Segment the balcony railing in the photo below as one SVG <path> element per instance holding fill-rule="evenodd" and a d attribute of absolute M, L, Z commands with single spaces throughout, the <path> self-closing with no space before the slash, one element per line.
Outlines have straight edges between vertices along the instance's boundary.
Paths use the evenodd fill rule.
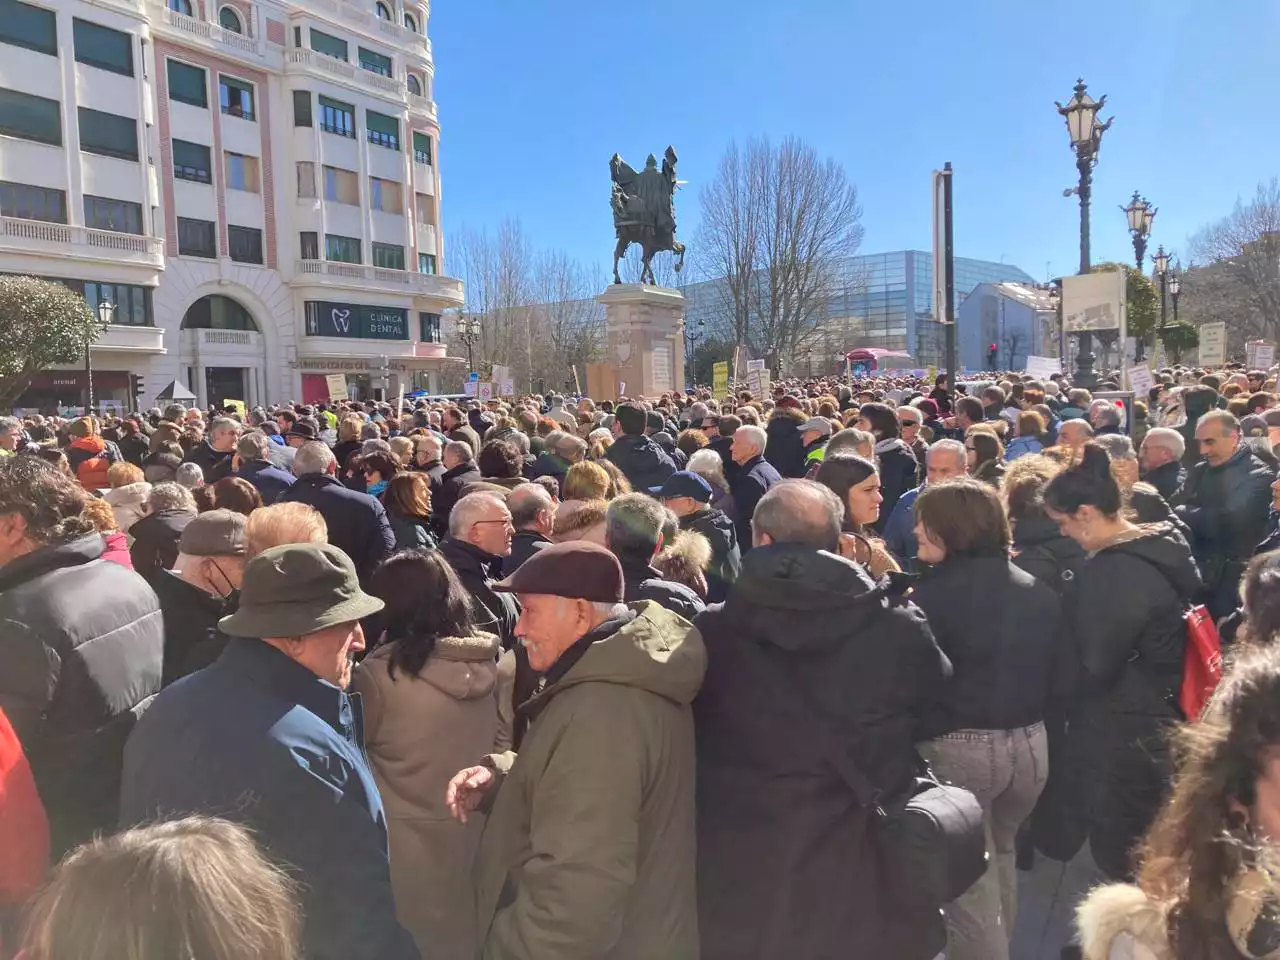
<path fill-rule="evenodd" d="M 382 288 L 395 288 L 412 295 L 426 295 L 461 304 L 463 299 L 461 281 L 455 278 L 402 270 L 387 269 L 369 265 L 320 260 L 304 260 L 296 261 L 296 273 L 301 277 L 335 278 L 340 281 L 355 281 L 378 284 Z"/>
<path fill-rule="evenodd" d="M 24 241 L 51 243 L 61 245 L 90 247 L 105 251 L 135 253 L 159 258 L 163 252 L 163 240 L 159 238 L 101 230 L 79 226 L 10 217 L 0 217 L 0 238 L 11 238 Z"/>
<path fill-rule="evenodd" d="M 423 114 L 434 120 L 437 118 L 437 108 L 434 101 L 426 97 L 410 93 L 409 96 L 409 107 L 412 112 Z"/>
<path fill-rule="evenodd" d="M 306 48 L 296 48 L 286 51 L 286 63 L 296 69 L 310 69 L 355 82 L 378 91 L 392 93 L 402 100 L 408 95 L 405 80 L 380 75 L 359 68 L 352 64 Z"/>
<path fill-rule="evenodd" d="M 220 24 L 207 22 L 181 13 L 161 4 L 152 4 L 153 17 L 175 29 L 248 54 L 257 55 L 261 52 L 260 44 L 256 38 L 225 29 Z"/>

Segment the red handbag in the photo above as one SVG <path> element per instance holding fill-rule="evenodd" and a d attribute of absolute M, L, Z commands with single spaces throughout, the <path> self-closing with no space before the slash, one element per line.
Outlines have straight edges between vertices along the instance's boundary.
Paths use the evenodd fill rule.
<path fill-rule="evenodd" d="M 1213 619 L 1202 604 L 1189 609 L 1185 615 L 1187 634 L 1182 683 L 1179 692 L 1179 705 L 1187 721 L 1195 721 L 1200 718 L 1223 674 L 1220 635 Z"/>

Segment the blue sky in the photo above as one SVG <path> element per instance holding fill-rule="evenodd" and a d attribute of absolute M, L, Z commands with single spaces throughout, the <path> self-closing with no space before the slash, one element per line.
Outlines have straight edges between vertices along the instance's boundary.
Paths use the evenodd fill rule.
<path fill-rule="evenodd" d="M 616 150 L 635 166 L 672 143 L 680 155 L 679 235 L 689 244 L 696 238 L 699 186 L 712 178 L 723 148 L 735 137 L 798 135 L 843 164 L 860 190 L 866 233 L 863 252 L 930 247 L 929 171 L 949 160 L 956 170 L 956 248 L 959 255 L 1014 262 L 1039 279 L 1077 269 L 1078 207 L 1061 192 L 1076 182 L 1073 155 L 1052 101 L 1066 101 L 1079 74 L 1118 118 L 1104 140 L 1094 185 L 1093 259 L 1130 259 L 1133 255 L 1120 206 L 1139 188 L 1160 209 L 1151 243 L 1185 255 L 1188 236 L 1280 170 L 1273 50 L 1280 20 L 1276 0 L 1124 0 L 1108 5 L 1056 0 L 888 0 L 871 4 L 863 0 L 712 0 L 626 5 L 587 0 L 435 0 L 430 27 L 436 58 L 447 270 L 448 234 L 462 225 L 493 228 L 506 216 L 518 217 L 535 243 L 587 261 L 609 261 L 613 244 L 607 159 Z"/>

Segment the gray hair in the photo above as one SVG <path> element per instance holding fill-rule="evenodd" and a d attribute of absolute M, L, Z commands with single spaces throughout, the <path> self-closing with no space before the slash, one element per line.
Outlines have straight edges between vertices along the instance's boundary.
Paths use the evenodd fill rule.
<path fill-rule="evenodd" d="M 513 489 L 507 500 L 507 505 L 512 515 L 513 526 L 518 530 L 524 529 L 533 525 L 541 511 L 552 509 L 554 505 L 550 493 L 542 485 L 535 483 L 523 483 Z"/>
<path fill-rule="evenodd" d="M 0 434 L 8 434 L 21 432 L 23 428 L 21 422 L 15 417 L 8 416 L 4 417 L 0 417 Z"/>
<path fill-rule="evenodd" d="M 627 556 L 648 560 L 657 548 L 666 519 L 667 509 L 653 498 L 641 493 L 631 493 L 616 498 L 610 502 L 606 515 L 606 539 L 609 549 L 620 558 Z"/>
<path fill-rule="evenodd" d="M 271 442 L 262 432 L 249 432 L 240 437 L 237 443 L 236 453 L 243 460 L 268 460 Z"/>
<path fill-rule="evenodd" d="M 827 443 L 826 456 L 842 453 L 849 453 L 856 454 L 858 448 L 865 445 L 870 445 L 874 450 L 875 442 L 874 434 L 855 428 L 848 428 L 836 432 Z"/>
<path fill-rule="evenodd" d="M 571 435 L 560 429 L 553 429 L 546 434 L 544 438 L 544 447 L 549 451 L 554 451 L 561 439 Z"/>
<path fill-rule="evenodd" d="M 478 517 L 487 508 L 496 505 L 505 509 L 506 505 L 499 495 L 487 492 L 476 492 L 465 496 L 458 500 L 450 511 L 448 528 L 449 536 L 456 539 L 463 539 L 466 533 L 476 522 Z"/>
<path fill-rule="evenodd" d="M 188 488 L 175 482 L 161 482 L 153 486 L 148 497 L 148 505 L 152 513 L 162 510 L 178 510 L 192 514 L 196 513 L 197 507 L 193 496 Z"/>
<path fill-rule="evenodd" d="M 602 622 L 614 618 L 627 614 L 628 608 L 625 603 L 619 603 L 596 601 L 591 601 L 591 606 L 596 615 L 600 617 Z"/>
<path fill-rule="evenodd" d="M 1119 427 L 1122 421 L 1121 410 L 1107 400 L 1095 400 L 1091 405 L 1091 414 L 1098 419 L 1099 425 Z"/>
<path fill-rule="evenodd" d="M 360 452 L 363 457 L 375 452 L 392 453 L 389 441 L 380 439 L 368 439 L 363 441 Z"/>
<path fill-rule="evenodd" d="M 728 484 L 724 474 L 724 465 L 723 460 L 717 451 L 703 448 L 696 451 L 690 455 L 687 465 L 687 469 L 701 476 L 714 486 L 719 488 L 725 492 L 729 492 Z"/>
<path fill-rule="evenodd" d="M 1107 452 L 1112 461 L 1131 461 L 1137 458 L 1130 438 L 1122 434 L 1105 434 L 1094 438 L 1094 442 L 1103 447 Z"/>
<path fill-rule="evenodd" d="M 556 454 L 567 461 L 576 462 L 584 458 L 587 451 L 587 445 L 585 441 L 568 433 L 563 433 L 554 446 Z"/>
<path fill-rule="evenodd" d="M 415 445 L 415 453 L 422 446 L 427 446 L 432 447 L 437 458 L 442 453 L 443 442 L 439 436 L 432 432 L 429 432 L 413 438 Z"/>
<path fill-rule="evenodd" d="M 963 465 L 967 465 L 967 453 L 963 442 L 951 439 L 942 439 L 933 443 L 928 449 L 926 456 L 926 466 L 939 453 L 949 453 L 955 458 L 956 462 Z"/>
<path fill-rule="evenodd" d="M 214 419 L 210 425 L 209 431 L 211 435 L 218 432 L 229 430 L 233 430 L 237 432 L 241 431 L 242 425 L 239 421 L 225 417 L 219 417 Z"/>
<path fill-rule="evenodd" d="M 798 544 L 833 552 L 838 550 L 844 507 L 836 494 L 824 485 L 809 480 L 783 480 L 772 487 L 759 501 L 751 521 L 754 540 L 759 541 L 765 534 L 775 543 Z"/>
<path fill-rule="evenodd" d="M 767 442 L 767 434 L 765 429 L 753 424 L 745 424 L 737 429 L 734 434 L 734 438 L 743 437 L 760 453 L 763 453 L 766 448 Z"/>
<path fill-rule="evenodd" d="M 1239 419 L 1233 414 L 1226 410 L 1211 410 L 1201 416 L 1199 423 L 1212 422 L 1217 423 L 1222 434 L 1239 433 L 1241 428 Z"/>
<path fill-rule="evenodd" d="M 502 438 L 516 446 L 522 456 L 529 454 L 530 450 L 530 444 L 528 436 L 522 432 L 517 430 L 509 430 Z"/>
<path fill-rule="evenodd" d="M 473 461 L 475 455 L 471 445 L 463 441 L 450 441 L 444 445 L 444 452 L 450 454 L 461 463 L 468 463 Z"/>
<path fill-rule="evenodd" d="M 1169 451 L 1175 459 L 1180 460 L 1185 455 L 1186 447 L 1186 442 L 1184 438 L 1177 430 L 1166 427 L 1156 427 L 1149 429 L 1144 440 L 1144 444 L 1149 444 Z"/>
<path fill-rule="evenodd" d="M 336 460 L 332 451 L 327 445 L 318 441 L 309 441 L 297 448 L 297 452 L 293 461 L 292 470 L 296 477 L 328 474 L 336 464 Z"/>
<path fill-rule="evenodd" d="M 196 488 L 204 485 L 205 481 L 203 470 L 199 464 L 192 462 L 184 462 L 178 466 L 174 474 L 174 481 L 188 489 Z"/>

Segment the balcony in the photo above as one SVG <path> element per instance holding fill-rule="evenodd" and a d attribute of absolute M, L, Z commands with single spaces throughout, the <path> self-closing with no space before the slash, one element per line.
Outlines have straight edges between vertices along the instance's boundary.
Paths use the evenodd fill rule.
<path fill-rule="evenodd" d="M 408 95 L 409 107 L 411 114 L 424 116 L 433 121 L 437 121 L 437 108 L 434 101 L 426 97 L 417 95 L 411 93 Z"/>
<path fill-rule="evenodd" d="M 310 73 L 329 79 L 337 78 L 367 89 L 381 96 L 389 96 L 403 103 L 407 96 L 407 88 L 404 80 L 373 73 L 349 63 L 309 49 L 297 48 L 286 51 L 286 73 Z"/>
<path fill-rule="evenodd" d="M 432 45 L 425 35 L 412 31 L 398 23 L 377 18 L 370 5 L 362 0 L 355 2 L 351 0 L 311 0 L 310 6 L 363 28 L 367 35 L 379 34 L 402 47 L 406 47 L 429 60 L 432 55 Z"/>
<path fill-rule="evenodd" d="M 108 326 L 102 335 L 92 344 L 93 353 L 136 352 L 154 354 L 166 354 L 163 328 L 155 327 L 113 324 Z"/>
<path fill-rule="evenodd" d="M 295 284 L 302 284 L 341 287 L 429 298 L 455 306 L 461 306 L 463 302 L 463 289 L 461 280 L 449 277 L 425 274 L 414 271 L 394 270 L 365 265 L 321 260 L 298 260 L 295 264 Z"/>
<path fill-rule="evenodd" d="M 99 260 L 164 269 L 164 241 L 160 238 L 101 230 L 72 225 L 9 217 L 0 217 L 0 247 L 31 254 L 47 254 L 84 259 Z"/>
<path fill-rule="evenodd" d="M 162 34 L 166 34 L 181 42 L 190 43 L 193 38 L 203 42 L 197 44 L 216 53 L 239 55 L 261 60 L 263 55 L 262 44 L 258 36 L 258 24 L 254 21 L 245 25 L 251 36 L 224 29 L 220 24 L 205 21 L 176 11 L 161 3 L 150 3 L 149 8 L 153 26 Z"/>

